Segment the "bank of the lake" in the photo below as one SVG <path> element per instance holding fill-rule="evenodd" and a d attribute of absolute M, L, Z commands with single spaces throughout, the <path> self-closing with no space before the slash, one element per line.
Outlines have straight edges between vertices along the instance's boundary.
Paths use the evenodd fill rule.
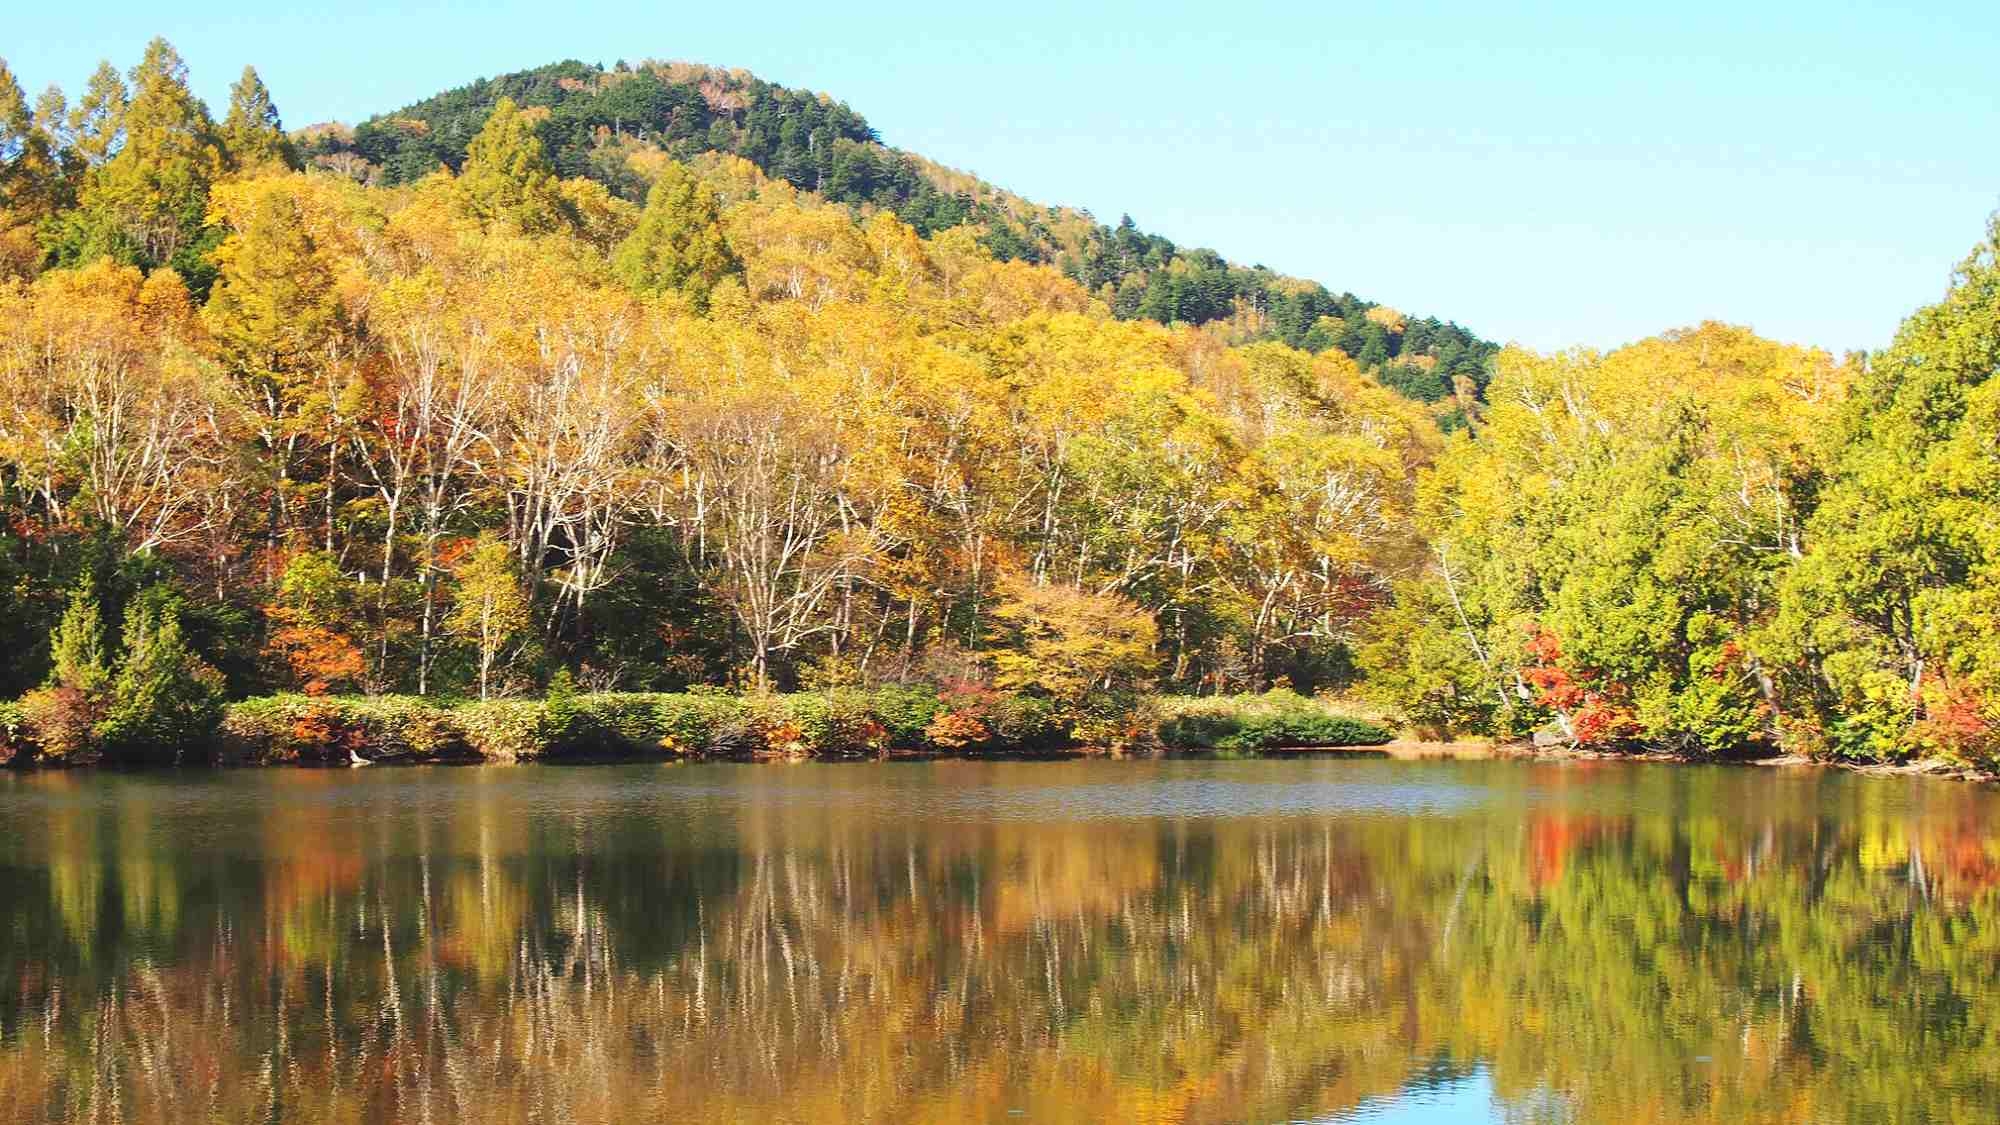
<path fill-rule="evenodd" d="M 509 763 L 540 760 L 840 760 L 897 757 L 1060 757 L 1168 752 L 1252 753 L 1281 747 L 1321 749 L 1383 745 L 1394 732 L 1336 702 L 1285 691 L 1218 697 L 1138 697 L 1079 707 L 1031 694 L 902 685 L 787 694 L 683 693 L 560 693 L 539 699 L 445 700 L 407 696 L 272 695 L 228 704 L 208 724 L 164 723 L 172 731 L 196 730 L 195 736 L 117 744 L 100 734 L 103 724 L 83 727 L 15 705 L 0 710 L 0 761 L 19 766 L 156 765 L 345 765 L 379 763 Z"/>

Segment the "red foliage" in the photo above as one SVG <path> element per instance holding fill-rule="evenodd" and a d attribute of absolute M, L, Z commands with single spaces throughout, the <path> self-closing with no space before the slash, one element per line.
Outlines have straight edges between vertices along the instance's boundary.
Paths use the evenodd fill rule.
<path fill-rule="evenodd" d="M 956 749 L 984 742 L 992 736 L 985 722 L 979 717 L 967 711 L 947 710 L 936 715 L 925 730 L 925 738 L 934 745 L 948 749 Z"/>
<path fill-rule="evenodd" d="M 1996 729 L 1989 701 L 1972 686 L 1952 681 L 1943 686 L 1941 694 L 1933 697 L 1916 732 L 1920 740 L 1961 759 L 1978 759 L 1994 756 L 2000 749 L 2000 729 Z"/>
<path fill-rule="evenodd" d="M 365 658 L 358 645 L 345 635 L 319 626 L 293 625 L 281 628 L 272 634 L 268 648 L 283 659 L 300 682 L 304 693 L 311 695 L 326 694 L 337 686 L 357 680 L 366 670 Z"/>
<path fill-rule="evenodd" d="M 1564 713 L 1579 744 L 1604 745 L 1632 738 L 1640 727 L 1629 706 L 1624 702 L 1622 685 L 1602 683 L 1594 670 L 1583 670 L 1574 674 L 1561 665 L 1562 651 L 1560 640 L 1553 632 L 1536 625 L 1527 641 L 1526 653 L 1535 662 L 1522 670 L 1523 679 L 1535 690 L 1535 703 Z"/>

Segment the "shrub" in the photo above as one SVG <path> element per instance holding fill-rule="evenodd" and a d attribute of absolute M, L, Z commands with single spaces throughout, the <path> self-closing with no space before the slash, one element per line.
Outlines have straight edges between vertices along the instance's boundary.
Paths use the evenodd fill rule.
<path fill-rule="evenodd" d="M 894 685 L 877 689 L 869 694 L 869 706 L 873 716 L 884 728 L 890 747 L 913 750 L 924 745 L 926 730 L 941 710 L 938 693 L 930 687 L 917 685 Z"/>
<path fill-rule="evenodd" d="M 1166 717 L 1156 726 L 1160 742 L 1178 749 L 1252 750 L 1279 747 L 1328 747 L 1384 744 L 1392 739 L 1392 732 L 1377 724 L 1331 711 L 1322 703 L 1281 689 L 1258 696 L 1236 696 L 1161 701 Z"/>
<path fill-rule="evenodd" d="M 316 697 L 288 694 L 241 702 L 227 707 L 221 726 L 227 760 L 254 763 L 281 762 L 345 762 L 356 756 L 367 761 L 429 761 L 465 757 L 474 751 L 456 710 L 426 700 L 401 696 L 365 697 Z M 483 735 L 504 743 L 502 735 L 489 731 Z"/>
<path fill-rule="evenodd" d="M 982 718 L 969 710 L 949 710 L 940 712 L 923 731 L 925 740 L 942 749 L 953 750 L 980 745 L 987 741 L 992 734 Z"/>
<path fill-rule="evenodd" d="M 807 752 L 822 756 L 876 755 L 888 750 L 890 739 L 888 727 L 875 717 L 872 698 L 850 688 L 782 697 L 785 709 L 792 723 L 799 729 Z"/>
<path fill-rule="evenodd" d="M 507 699 L 468 702 L 454 709 L 450 716 L 468 749 L 488 762 L 509 763 L 542 756 L 551 741 L 551 733 L 556 727 L 555 702 Z"/>
<path fill-rule="evenodd" d="M 1055 749 L 1070 743 L 1072 735 L 1072 727 L 1065 723 L 1064 710 L 1058 702 L 1047 697 L 1024 695 L 1002 695 L 989 707 L 987 720 L 997 741 L 1008 749 L 1030 751 Z M 1089 733 L 1088 725 L 1080 724 L 1076 727 L 1078 739 L 1101 745 L 1083 736 Z"/>
<path fill-rule="evenodd" d="M 95 731 L 99 716 L 99 705 L 80 688 L 58 685 L 32 691 L 20 701 L 18 708 L 25 735 L 24 741 L 35 751 L 38 759 L 50 763 L 84 764 L 95 760 L 97 749 Z"/>
<path fill-rule="evenodd" d="M 20 761 L 25 762 L 33 758 L 36 748 L 24 707 L 18 702 L 0 702 L 0 767 Z"/>
<path fill-rule="evenodd" d="M 737 697 L 712 694 L 666 694 L 648 697 L 655 745 L 669 754 L 696 755 L 716 752 L 728 736 L 742 728 L 746 712 L 745 702 Z"/>

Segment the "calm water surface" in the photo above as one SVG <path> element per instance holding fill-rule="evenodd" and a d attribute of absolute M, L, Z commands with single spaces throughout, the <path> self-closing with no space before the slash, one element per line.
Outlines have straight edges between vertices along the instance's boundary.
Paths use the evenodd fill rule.
<path fill-rule="evenodd" d="M 681 766 L 5 775 L 0 788 L 0 1118 L 25 1121 L 1331 1121 L 1992 1121 L 2000 1108 L 2000 790 L 1964 784 L 1799 771 L 1635 765 L 1276 760 L 1232 762 Z"/>

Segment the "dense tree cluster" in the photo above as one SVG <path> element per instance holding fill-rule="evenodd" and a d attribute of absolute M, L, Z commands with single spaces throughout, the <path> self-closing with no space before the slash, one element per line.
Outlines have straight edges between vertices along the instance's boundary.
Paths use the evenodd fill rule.
<path fill-rule="evenodd" d="M 1523 731 L 1551 720 L 1564 736 L 1593 744 L 1639 743 L 1723 752 L 1781 747 L 1869 759 L 1929 756 L 1991 764 L 2000 758 L 2000 657 L 1994 616 L 2000 605 L 2000 446 L 2000 224 L 1961 267 L 1945 300 L 1910 317 L 1888 350 L 1843 362 L 1712 323 L 1601 355 L 1503 353 L 1476 433 L 1457 437 L 1420 486 L 1429 573 L 1401 589 L 1396 609 L 1377 620 L 1363 660 L 1393 699 L 1436 726 Z"/>
<path fill-rule="evenodd" d="M 609 69 L 568 61 L 470 84 L 364 123 L 351 132 L 319 130 L 307 148 L 317 162 L 387 184 L 413 182 L 440 167 L 461 168 L 471 142 L 500 98 L 547 111 L 534 126 L 559 174 L 596 178 L 625 199 L 642 199 L 648 184 L 624 159 L 633 147 L 648 147 L 685 162 L 711 151 L 746 158 L 768 176 L 836 202 L 892 212 L 926 238 L 962 224 L 976 226 L 984 246 L 1000 260 L 1053 264 L 1106 302 L 1118 318 L 1197 324 L 1247 318 L 1251 334 L 1317 353 L 1336 348 L 1414 399 L 1432 403 L 1483 387 L 1496 346 L 1453 324 L 1430 318 L 1412 321 L 1354 296 L 1257 268 L 1232 265 L 1211 250 L 1177 247 L 1168 239 L 1139 231 L 1128 216 L 1113 228 L 1068 209 L 1039 207 L 882 145 L 866 120 L 840 102 L 764 82 L 746 73 L 670 62 Z"/>
<path fill-rule="evenodd" d="M 339 144 L 430 144 L 367 150 L 389 176 L 347 175 L 323 135 L 290 138 L 256 72 L 245 71 L 221 125 L 189 91 L 180 58 L 157 40 L 127 76 L 101 66 L 74 108 L 54 89 L 30 105 L 0 63 L 0 632 L 0 698 L 26 692 L 49 729 L 111 730 L 122 699 L 165 700 L 195 716 L 224 695 L 273 690 L 508 694 L 570 674 L 597 688 L 991 682 L 1082 707 L 1109 687 L 1220 690 L 1367 680 L 1420 724 L 1603 743 L 1992 760 L 2000 743 L 1997 365 L 2000 359 L 2000 232 L 1966 261 L 1946 301 L 1913 317 L 1888 351 L 1844 362 L 1711 323 L 1608 353 L 1498 354 L 1454 328 L 1267 275 L 1246 289 L 1243 270 L 1120 225 L 1093 257 L 1043 263 L 993 252 L 991 227 L 918 228 L 886 208 L 853 208 L 767 168 L 870 139 L 865 124 L 835 105 L 706 68 L 552 68 L 469 87 Z M 686 147 L 622 143 L 622 109 L 606 136 L 592 98 L 679 105 L 692 89 Z"/>
<path fill-rule="evenodd" d="M 27 120 L 9 146 L 7 223 L 32 225 L 43 250 L 14 260 L 0 294 L 0 587 L 10 651 L 0 696 L 32 690 L 41 720 L 105 722 L 119 669 L 134 667 L 193 699 L 274 689 L 463 694 L 532 690 L 562 670 L 599 689 L 985 680 L 1085 706 L 1094 689 L 1159 678 L 1184 688 L 1257 686 L 1286 675 L 1304 687 L 1340 674 L 1347 639 L 1415 556 L 1413 473 L 1440 444 L 1431 416 L 1333 351 L 1317 356 L 1272 341 L 1233 346 L 1222 331 L 1116 320 L 1090 293 L 1049 267 L 998 260 L 967 227 L 925 237 L 888 212 L 862 218 L 736 158 L 631 161 L 651 183 L 641 207 L 562 169 L 543 138 L 547 110 L 500 99 L 451 166 L 395 187 L 299 170 L 263 85 L 247 73 L 225 126 L 214 127 L 167 45 L 157 42 L 131 76 L 129 104 L 99 120 L 95 163 L 79 137 Z M 100 655 L 79 672 L 50 649 L 65 613 L 93 622 Z M 125 643 L 138 607 L 177 630 L 170 662 Z"/>

